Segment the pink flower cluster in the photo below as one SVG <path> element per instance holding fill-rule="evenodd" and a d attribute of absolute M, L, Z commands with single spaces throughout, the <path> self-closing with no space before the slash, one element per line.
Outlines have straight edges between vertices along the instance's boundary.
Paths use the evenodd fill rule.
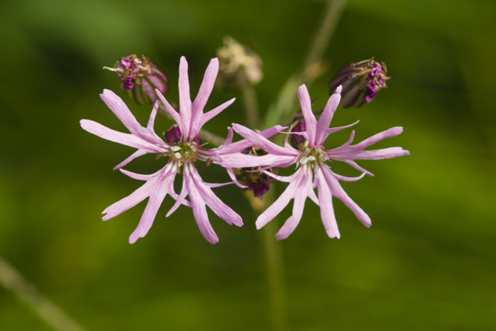
<path fill-rule="evenodd" d="M 233 182 L 241 187 L 245 187 L 237 181 L 232 168 L 262 167 L 266 169 L 276 167 L 287 167 L 295 163 L 298 170 L 290 177 L 281 177 L 266 170 L 266 174 L 289 184 L 284 192 L 257 220 L 256 225 L 259 229 L 269 222 L 286 207 L 290 200 L 294 199 L 293 214 L 276 235 L 277 239 L 287 238 L 295 229 L 302 217 L 305 201 L 307 196 L 320 206 L 322 221 L 329 237 L 340 237 L 332 205 L 332 196 L 341 200 L 366 227 L 371 225 L 370 217 L 343 191 L 339 181 L 355 181 L 370 173 L 356 164 L 355 160 L 391 158 L 410 154 L 399 147 L 374 150 L 363 150 L 367 147 L 385 138 L 396 136 L 402 132 L 402 127 L 391 128 L 352 146 L 354 131 L 348 141 L 340 147 L 330 150 L 324 150 L 324 142 L 330 134 L 353 125 L 335 128 L 328 128 L 340 100 L 340 86 L 330 98 L 318 122 L 312 112 L 310 97 L 305 85 L 299 86 L 298 95 L 306 125 L 304 130 L 291 133 L 300 137 L 299 149 L 295 149 L 286 141 L 282 148 L 267 139 L 273 135 L 282 131 L 284 127 L 276 126 L 259 133 L 237 124 L 233 125 L 224 144 L 218 148 L 208 149 L 199 144 L 198 134 L 204 124 L 233 103 L 232 99 L 209 111 L 203 112 L 212 90 L 220 65 L 216 58 L 211 60 L 196 98 L 191 102 L 187 60 L 182 56 L 179 69 L 179 111 L 175 110 L 157 89 L 156 93 L 163 106 L 176 122 L 177 126 L 172 133 L 178 139 L 163 139 L 154 132 L 154 122 L 159 106 L 159 100 L 155 103 L 146 127 L 141 126 L 122 100 L 113 92 L 106 90 L 100 95 L 102 99 L 131 133 L 118 132 L 90 120 L 80 120 L 83 129 L 102 138 L 138 149 L 133 154 L 115 167 L 129 177 L 146 182 L 133 193 L 105 209 L 103 220 L 108 220 L 133 207 L 145 199 L 150 198 L 138 226 L 128 239 L 132 244 L 139 238 L 145 236 L 151 227 L 161 204 L 168 194 L 176 201 L 166 216 L 170 215 L 181 205 L 191 207 L 200 231 L 210 243 L 215 244 L 219 240 L 209 221 L 206 206 L 229 224 L 243 226 L 242 218 L 215 195 L 211 189 L 225 184 L 204 183 L 195 167 L 196 160 L 218 164 L 226 169 Z M 122 168 L 132 160 L 147 153 L 152 153 L 169 157 L 167 164 L 154 174 L 146 175 L 133 173 Z M 363 173 L 355 178 L 344 177 L 333 173 L 326 162 L 331 160 L 344 161 Z M 251 156 L 240 152 L 253 145 L 259 146 L 269 154 L 262 156 Z M 183 178 L 182 189 L 178 195 L 174 190 L 174 180 L 182 167 Z M 233 143 L 233 129 L 245 139 Z"/>

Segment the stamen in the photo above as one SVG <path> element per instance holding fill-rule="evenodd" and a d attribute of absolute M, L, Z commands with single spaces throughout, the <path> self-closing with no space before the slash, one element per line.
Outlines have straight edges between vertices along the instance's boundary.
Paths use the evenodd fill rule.
<path fill-rule="evenodd" d="M 104 69 L 115 72 L 123 73 L 124 71 L 123 69 L 119 68 L 112 68 L 104 66 L 103 69 Z"/>

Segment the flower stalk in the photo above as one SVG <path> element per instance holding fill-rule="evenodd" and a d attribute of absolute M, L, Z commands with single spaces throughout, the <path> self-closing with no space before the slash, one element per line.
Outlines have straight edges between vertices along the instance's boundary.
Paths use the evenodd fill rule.
<path fill-rule="evenodd" d="M 11 265 L 0 256 L 0 284 L 8 290 L 12 292 L 20 299 L 32 308 L 36 314 L 56 331 L 85 331 L 81 326 L 68 316 L 58 307 L 53 303 L 42 295 L 32 284 L 28 283 L 20 273 Z"/>

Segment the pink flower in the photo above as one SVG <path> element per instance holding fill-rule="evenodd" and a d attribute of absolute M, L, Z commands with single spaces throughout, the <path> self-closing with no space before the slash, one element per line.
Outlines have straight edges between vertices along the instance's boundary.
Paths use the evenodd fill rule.
<path fill-rule="evenodd" d="M 299 149 L 293 148 L 286 140 L 283 148 L 271 142 L 262 136 L 238 124 L 233 124 L 234 130 L 242 136 L 254 144 L 261 147 L 270 154 L 246 162 L 247 166 L 264 165 L 268 167 L 286 167 L 294 163 L 300 168 L 290 177 L 277 176 L 269 172 L 267 174 L 281 181 L 288 182 L 288 186 L 282 195 L 268 208 L 260 215 L 256 222 L 257 230 L 269 222 L 285 208 L 292 198 L 294 199 L 293 214 L 285 223 L 276 235 L 279 240 L 287 238 L 295 229 L 302 217 L 305 202 L 308 197 L 320 206 L 322 222 L 329 237 L 340 237 L 332 205 L 332 196 L 341 200 L 367 228 L 372 224 L 369 216 L 345 193 L 338 181 L 355 181 L 360 179 L 366 174 L 373 176 L 370 172 L 358 166 L 355 160 L 374 160 L 409 155 L 409 152 L 398 147 L 375 150 L 363 150 L 367 147 L 383 139 L 399 135 L 402 131 L 402 127 L 395 127 L 375 135 L 355 145 L 351 145 L 354 135 L 354 130 L 350 138 L 343 146 L 330 150 L 324 150 L 324 142 L 330 134 L 357 124 L 334 128 L 329 128 L 330 123 L 341 98 L 341 86 L 339 86 L 329 100 L 318 122 L 311 108 L 311 101 L 306 85 L 301 85 L 298 90 L 298 95 L 305 120 L 306 129 L 301 126 L 302 132 L 292 132 L 292 134 L 299 135 L 304 138 L 295 140 L 300 142 Z M 345 162 L 362 172 L 361 176 L 354 178 L 345 177 L 334 173 L 325 161 L 337 160 Z M 229 160 L 224 163 L 233 167 L 235 160 Z M 318 198 L 315 194 L 314 188 L 318 190 Z"/>
<path fill-rule="evenodd" d="M 102 138 L 138 149 L 137 151 L 114 168 L 135 179 L 145 181 L 145 184 L 130 195 L 111 205 L 103 211 L 103 220 L 110 219 L 133 207 L 148 197 L 148 202 L 138 226 L 128 240 L 133 244 L 137 239 L 146 235 L 152 225 L 158 210 L 166 195 L 169 195 L 177 201 L 166 216 L 168 216 L 182 204 L 192 207 L 194 216 L 202 234 L 212 244 L 218 243 L 218 238 L 209 221 L 206 209 L 206 205 L 229 224 L 243 225 L 241 217 L 219 199 L 210 188 L 226 184 L 210 184 L 203 182 L 194 165 L 194 161 L 207 161 L 220 164 L 231 156 L 235 158 L 240 151 L 251 144 L 245 141 L 231 144 L 232 132 L 230 131 L 228 140 L 224 145 L 216 149 L 204 149 L 198 142 L 198 133 L 204 124 L 234 102 L 234 98 L 208 112 L 203 112 L 213 88 L 218 71 L 219 62 L 217 58 L 212 59 L 206 71 L 198 94 L 192 103 L 190 96 L 190 91 L 188 79 L 188 64 L 183 56 L 180 61 L 179 74 L 179 84 L 180 112 L 174 109 L 158 90 L 156 91 L 159 99 L 178 124 L 179 131 L 175 127 L 171 135 L 180 134 L 180 138 L 168 143 L 154 133 L 153 126 L 159 105 L 158 100 L 155 104 L 146 127 L 140 125 L 122 100 L 111 91 L 106 90 L 100 95 L 102 99 L 131 133 L 118 132 L 90 120 L 80 120 L 83 129 Z M 136 174 L 119 168 L 147 152 L 169 157 L 168 163 L 159 171 L 150 175 Z M 179 196 L 174 191 L 173 182 L 181 167 L 183 168 L 183 186 Z M 266 137 L 281 131 L 281 126 L 264 131 Z M 227 169 L 231 177 L 235 179 L 231 169 Z M 190 201 L 186 200 L 189 195 Z"/>

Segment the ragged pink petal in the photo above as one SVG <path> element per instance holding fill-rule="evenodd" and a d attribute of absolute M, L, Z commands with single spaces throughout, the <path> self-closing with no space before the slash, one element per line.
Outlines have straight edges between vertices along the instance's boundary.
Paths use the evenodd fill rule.
<path fill-rule="evenodd" d="M 241 184 L 236 177 L 236 175 L 234 173 L 233 168 L 225 168 L 228 173 L 228 174 L 231 179 L 238 187 L 246 189 L 248 186 Z"/>
<path fill-rule="evenodd" d="M 223 145 L 216 149 L 218 155 L 225 155 L 234 153 L 238 153 L 254 145 L 252 142 L 246 139 L 233 143 L 232 142 L 232 133 L 233 131 L 231 127 L 227 128 L 229 129 L 228 137 Z M 275 126 L 267 129 L 259 133 L 263 138 L 269 138 L 276 134 L 281 132 L 287 128 L 279 125 Z"/>
<path fill-rule="evenodd" d="M 131 235 L 129 239 L 130 244 L 134 243 L 140 238 L 145 236 L 148 232 L 152 225 L 158 211 L 165 197 L 168 193 L 168 187 L 167 183 L 162 183 L 156 186 L 151 194 L 148 202 L 144 212 L 136 229 Z M 168 181 L 173 180 L 172 176 L 168 176 L 163 180 Z"/>
<path fill-rule="evenodd" d="M 161 93 L 159 90 L 156 90 L 157 95 L 159 99 L 162 103 L 170 115 L 171 115 L 178 125 L 182 133 L 187 131 L 189 127 L 186 127 L 190 124 L 188 123 L 183 123 L 183 122 L 180 115 L 170 104 Z"/>
<path fill-rule="evenodd" d="M 343 86 L 339 86 L 329 99 L 317 124 L 316 142 L 315 142 L 317 146 L 322 146 L 328 135 L 326 131 L 328 130 L 333 116 L 338 106 L 341 99 L 341 95 L 340 94 Z"/>
<path fill-rule="evenodd" d="M 154 106 L 150 115 L 149 120 L 147 125 L 147 129 L 152 132 L 154 132 L 154 124 L 156 116 L 158 111 L 159 105 L 159 100 L 155 101 Z"/>
<path fill-rule="evenodd" d="M 190 88 L 189 84 L 188 69 L 188 63 L 183 55 L 180 60 L 178 90 L 179 88 L 179 109 L 180 109 L 179 113 L 181 117 L 181 120 L 184 124 L 184 131 L 182 130 L 183 136 L 190 138 L 190 128 L 192 115 L 191 108 Z"/>
<path fill-rule="evenodd" d="M 241 125 L 234 123 L 233 128 L 236 132 L 244 138 L 250 141 L 253 145 L 257 145 L 263 148 L 267 152 L 274 155 L 291 156 L 295 156 L 299 153 L 295 150 L 294 152 L 283 147 L 281 147 L 265 138 L 259 134 L 258 134 L 251 130 Z"/>
<path fill-rule="evenodd" d="M 384 139 L 397 136 L 403 132 L 403 128 L 401 127 L 394 127 L 379 133 L 371 137 L 366 139 L 358 144 L 353 146 L 356 149 L 363 149 L 376 143 Z"/>
<path fill-rule="evenodd" d="M 156 174 L 147 175 L 139 174 L 123 169 L 119 169 L 122 173 L 130 177 L 131 178 L 142 181 L 147 181 L 153 178 Z M 168 167 L 169 165 L 165 166 Z"/>
<path fill-rule="evenodd" d="M 333 175 L 333 174 L 328 167 L 321 167 L 323 173 L 328 186 L 330 187 L 332 195 L 341 200 L 355 215 L 360 221 L 363 224 L 367 227 L 371 227 L 371 221 L 369 216 L 350 198 L 342 188 L 337 179 Z"/>
<path fill-rule="evenodd" d="M 281 212 L 287 205 L 294 196 L 298 187 L 300 182 L 305 174 L 305 169 L 301 168 L 294 174 L 296 175 L 286 189 L 273 204 L 264 211 L 257 219 L 256 224 L 257 230 L 263 227 Z"/>
<path fill-rule="evenodd" d="M 100 95 L 102 99 L 113 112 L 132 134 L 137 137 L 152 144 L 160 146 L 164 145 L 163 140 L 158 137 L 153 130 L 153 126 L 145 128 L 141 126 L 134 116 L 129 110 L 123 100 L 110 90 L 104 90 L 104 92 Z M 158 106 L 157 104 L 152 112 L 151 117 L 155 117 Z"/>
<path fill-rule="evenodd" d="M 167 211 L 166 217 L 168 217 L 177 210 L 178 207 L 186 201 L 185 199 L 189 192 L 188 193 L 188 188 L 185 175 L 184 177 L 183 175 L 183 180 L 181 192 L 177 198 L 175 203 L 168 212 Z"/>
<path fill-rule="evenodd" d="M 212 244 L 216 244 L 219 240 L 209 221 L 206 208 L 205 201 L 195 185 L 194 180 L 191 175 L 189 170 L 185 166 L 184 173 L 185 183 L 187 187 L 188 193 L 190 198 L 193 211 L 194 217 L 203 236 Z"/>
<path fill-rule="evenodd" d="M 309 168 L 298 184 L 294 193 L 294 198 L 293 211 L 292 215 L 284 224 L 275 236 L 279 240 L 285 239 L 295 230 L 301 219 L 303 213 L 305 202 L 309 192 L 312 190 L 312 184 L 311 171 Z"/>
<path fill-rule="evenodd" d="M 131 112 L 127 106 L 120 97 L 110 90 L 104 89 L 104 90 L 100 97 L 124 125 L 131 133 L 138 136 L 140 133 L 140 126 L 135 117 Z"/>
<path fill-rule="evenodd" d="M 326 129 L 324 135 L 324 142 L 327 138 L 327 137 L 333 133 L 337 132 L 344 129 L 351 127 L 357 124 L 360 121 L 355 121 L 357 122 L 348 125 L 339 127 L 331 128 Z M 354 135 L 354 130 L 353 133 Z M 352 137 L 351 140 L 353 139 Z"/>
<path fill-rule="evenodd" d="M 219 61 L 216 57 L 210 61 L 204 75 L 203 80 L 198 93 L 192 105 L 192 120 L 190 132 L 193 134 L 198 131 L 201 126 L 200 123 L 204 109 L 207 103 L 209 97 L 213 89 L 216 78 L 218 73 L 219 67 Z"/>
<path fill-rule="evenodd" d="M 342 161 L 348 164 L 359 171 L 373 177 L 374 175 L 374 174 L 365 169 L 358 165 L 355 161 L 347 159 Z"/>
<path fill-rule="evenodd" d="M 327 234 L 331 238 L 335 237 L 339 239 L 340 235 L 334 212 L 332 200 L 332 195 L 330 187 L 329 187 L 320 167 L 315 168 L 315 181 L 318 192 L 319 197 L 321 218 L 325 229 Z"/>
<path fill-rule="evenodd" d="M 261 156 L 255 156 L 238 153 L 236 154 L 220 155 L 217 160 L 214 160 L 214 162 L 226 168 L 246 168 L 266 166 L 269 168 L 272 167 L 287 167 L 296 162 L 296 156 L 290 156 L 273 155 L 269 154 Z"/>
<path fill-rule="evenodd" d="M 355 152 L 343 153 L 333 157 L 333 159 L 338 160 L 344 160 L 348 159 L 355 160 L 375 160 L 386 159 L 403 156 L 410 155 L 409 151 L 404 150 L 400 147 L 393 147 L 389 148 L 375 150 L 359 150 Z"/>
<path fill-rule="evenodd" d="M 157 189 L 163 187 L 167 189 L 171 188 L 171 184 L 173 181 L 176 173 L 170 169 L 172 168 L 168 165 L 152 175 L 148 175 L 148 179 L 143 175 L 134 174 L 129 172 L 125 173 L 131 176 L 146 180 L 146 183 L 139 188 L 130 195 L 122 199 L 108 207 L 102 213 L 107 215 L 103 216 L 103 220 L 108 220 L 135 206 L 146 198 L 156 194 Z"/>
<path fill-rule="evenodd" d="M 135 135 L 119 132 L 106 127 L 96 122 L 89 120 L 82 119 L 80 122 L 82 128 L 88 132 L 110 141 L 122 144 L 128 146 L 144 150 L 148 153 L 161 153 L 166 151 L 166 147 L 164 142 L 162 142 L 162 146 L 155 144 L 149 142 Z"/>
<path fill-rule="evenodd" d="M 298 89 L 298 96 L 300 103 L 303 115 L 305 119 L 306 126 L 308 137 L 309 146 L 312 147 L 315 145 L 316 139 L 317 122 L 312 110 L 310 96 L 307 88 L 305 85 L 301 85 Z"/>
<path fill-rule="evenodd" d="M 200 129 L 204 124 L 224 110 L 233 103 L 236 99 L 234 98 L 225 102 L 219 106 L 206 113 L 202 114 L 199 126 L 195 127 L 195 131 L 192 133 L 198 133 Z"/>
<path fill-rule="evenodd" d="M 119 169 L 123 167 L 133 160 L 143 155 L 147 154 L 147 151 L 146 151 L 142 149 L 139 149 L 123 161 L 114 167 L 113 170 L 115 170 Z"/>
<path fill-rule="evenodd" d="M 190 165 L 190 173 L 193 180 L 198 190 L 203 197 L 208 207 L 217 215 L 224 220 L 229 224 L 234 224 L 238 226 L 243 226 L 242 218 L 236 213 L 228 206 L 221 201 L 205 183 L 204 183 L 194 167 Z"/>
<path fill-rule="evenodd" d="M 331 171 L 333 176 L 337 179 L 342 181 L 346 181 L 351 182 L 357 181 L 363 178 L 367 173 L 365 172 L 363 172 L 360 176 L 356 177 L 347 177 L 339 175 Z M 325 165 L 321 166 L 324 167 L 324 166 Z"/>
<path fill-rule="evenodd" d="M 294 175 L 287 176 L 283 176 L 277 175 L 269 171 L 263 171 L 265 174 L 279 181 L 289 183 L 296 179 L 294 178 L 297 176 L 299 176 L 299 174 L 297 173 L 292 174 Z"/>

